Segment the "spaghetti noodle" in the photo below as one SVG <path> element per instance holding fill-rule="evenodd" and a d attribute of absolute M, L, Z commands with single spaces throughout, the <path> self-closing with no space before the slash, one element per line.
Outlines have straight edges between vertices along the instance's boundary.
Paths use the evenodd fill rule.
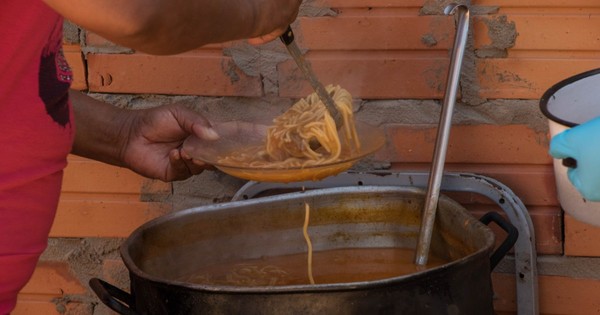
<path fill-rule="evenodd" d="M 308 267 L 307 272 L 310 284 L 315 284 L 312 267 L 313 253 L 312 243 L 310 238 L 308 234 L 308 228 L 310 213 L 310 207 L 308 203 L 305 203 L 305 219 L 303 227 L 303 233 L 305 240 L 307 244 L 307 253 L 308 251 L 307 260 L 307 265 Z"/>
<path fill-rule="evenodd" d="M 274 124 L 267 131 L 266 141 L 264 145 L 250 147 L 238 150 L 220 158 L 218 163 L 243 167 L 260 167 L 279 168 L 302 167 L 332 163 L 341 160 L 344 156 L 360 150 L 360 144 L 354 122 L 352 107 L 352 97 L 347 91 L 339 86 L 330 85 L 325 88 L 331 95 L 342 118 L 343 125 L 342 140 L 338 132 L 339 128 L 325 106 L 316 94 L 314 93 L 296 103 L 286 112 L 273 120 Z M 342 142 L 343 141 L 349 152 L 344 152 Z"/>

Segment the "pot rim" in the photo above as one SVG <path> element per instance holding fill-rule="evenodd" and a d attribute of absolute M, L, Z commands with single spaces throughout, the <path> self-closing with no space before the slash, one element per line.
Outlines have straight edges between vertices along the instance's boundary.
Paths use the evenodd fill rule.
<path fill-rule="evenodd" d="M 472 223 L 478 225 L 485 235 L 486 241 L 485 246 L 466 256 L 432 268 L 396 277 L 367 281 L 336 283 L 292 285 L 274 286 L 237 286 L 197 284 L 174 280 L 168 280 L 146 273 L 139 268 L 128 253 L 128 248 L 142 231 L 167 221 L 201 211 L 206 212 L 218 211 L 223 208 L 246 206 L 254 204 L 261 204 L 267 201 L 272 201 L 311 197 L 328 194 L 333 191 L 347 193 L 358 193 L 373 192 L 382 193 L 389 192 L 412 193 L 425 196 L 424 190 L 416 187 L 406 186 L 352 186 L 346 187 L 323 188 L 306 191 L 288 193 L 277 195 L 246 200 L 229 202 L 191 208 L 164 215 L 147 222 L 134 230 L 120 247 L 120 254 L 129 272 L 137 277 L 162 285 L 173 285 L 193 290 L 212 293 L 231 294 L 287 293 L 343 291 L 388 286 L 407 279 L 417 279 L 442 272 L 446 269 L 464 264 L 478 256 L 485 255 L 488 260 L 495 244 L 495 236 L 489 227 L 470 215 L 473 219 Z M 450 198 L 444 195 L 440 195 L 440 199 L 462 206 Z"/>
<path fill-rule="evenodd" d="M 600 67 L 595 69 L 589 70 L 572 76 L 560 81 L 549 88 L 542 96 L 540 100 L 539 105 L 540 109 L 544 116 L 553 121 L 559 124 L 563 125 L 567 127 L 574 127 L 578 125 L 578 123 L 571 122 L 560 118 L 551 113 L 548 109 L 548 103 L 551 98 L 556 92 L 565 87 L 575 82 L 580 80 L 600 73 Z"/>

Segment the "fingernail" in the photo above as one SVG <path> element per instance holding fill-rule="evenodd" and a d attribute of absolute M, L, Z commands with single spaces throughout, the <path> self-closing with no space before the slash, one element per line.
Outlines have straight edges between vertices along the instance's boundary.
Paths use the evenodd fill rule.
<path fill-rule="evenodd" d="M 212 128 L 206 128 L 204 133 L 205 137 L 209 140 L 214 140 L 219 139 L 219 136 L 217 132 Z"/>

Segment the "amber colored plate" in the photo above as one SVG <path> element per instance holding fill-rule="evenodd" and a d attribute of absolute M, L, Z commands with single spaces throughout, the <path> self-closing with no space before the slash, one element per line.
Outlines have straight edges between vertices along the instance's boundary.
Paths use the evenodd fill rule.
<path fill-rule="evenodd" d="M 246 147 L 260 145 L 264 146 L 267 128 L 270 126 L 237 121 L 217 124 L 213 125 L 220 137 L 217 141 L 205 140 L 195 137 L 191 137 L 184 143 L 183 150 L 193 158 L 212 165 L 228 174 L 242 179 L 265 182 L 290 182 L 312 180 L 318 180 L 341 172 L 348 169 L 360 159 L 379 150 L 385 144 L 385 136 L 383 131 L 375 127 L 359 121 L 356 122 L 356 128 L 362 148 L 357 152 L 345 153 L 346 158 L 336 162 L 312 166 L 283 168 L 269 167 L 241 167 L 237 165 L 222 163 L 218 163 L 219 158 Z M 351 151 L 342 144 L 342 151 Z"/>

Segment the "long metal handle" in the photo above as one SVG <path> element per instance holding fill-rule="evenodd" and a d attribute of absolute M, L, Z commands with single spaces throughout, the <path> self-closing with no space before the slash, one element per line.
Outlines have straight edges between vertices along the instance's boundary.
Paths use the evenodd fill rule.
<path fill-rule="evenodd" d="M 280 38 L 285 45 L 288 51 L 296 63 L 306 79 L 308 80 L 319 98 L 325 105 L 335 122 L 338 129 L 343 125 L 343 121 L 338 111 L 332 98 L 321 83 L 319 81 L 308 63 L 304 58 L 294 39 L 294 33 L 289 25 L 285 33 L 280 36 Z"/>
<path fill-rule="evenodd" d="M 464 5 L 451 4 L 445 8 L 445 15 L 457 14 L 458 19 L 458 23 L 447 81 L 445 97 L 439 124 L 434 155 L 425 202 L 425 206 L 422 218 L 421 228 L 416 250 L 415 264 L 420 265 L 424 265 L 427 263 L 438 200 L 446 155 L 453 111 L 457 95 L 461 67 L 465 49 L 468 32 L 469 22 L 469 9 Z"/>

